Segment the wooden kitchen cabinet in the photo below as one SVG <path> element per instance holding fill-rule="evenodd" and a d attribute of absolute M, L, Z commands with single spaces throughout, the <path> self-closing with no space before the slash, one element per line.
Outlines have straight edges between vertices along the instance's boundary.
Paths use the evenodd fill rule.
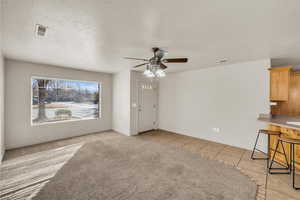
<path fill-rule="evenodd" d="M 293 66 L 285 66 L 283 67 L 279 67 L 271 68 L 269 69 L 270 73 L 270 100 L 273 101 L 288 101 L 289 97 L 289 89 L 290 75 L 292 67 Z"/>
<path fill-rule="evenodd" d="M 271 106 L 272 114 L 277 115 L 292 116 L 296 117 L 300 116 L 300 72 L 291 72 L 289 86 L 289 97 L 288 101 L 284 101 L 280 102 L 275 106 Z"/>

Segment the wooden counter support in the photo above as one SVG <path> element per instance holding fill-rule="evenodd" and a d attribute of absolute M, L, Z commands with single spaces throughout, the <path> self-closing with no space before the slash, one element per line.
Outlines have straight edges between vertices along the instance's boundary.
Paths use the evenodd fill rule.
<path fill-rule="evenodd" d="M 282 133 L 281 137 L 288 138 L 296 139 L 300 139 L 300 131 L 298 130 L 282 127 L 273 125 L 269 125 L 268 130 L 276 131 L 280 131 Z M 270 150 L 271 158 L 273 157 L 274 151 L 276 147 L 278 136 L 271 136 L 270 139 Z M 296 168 L 299 169 L 300 169 L 300 145 L 296 145 L 298 146 L 295 146 L 295 151 L 296 155 L 295 156 L 296 164 Z M 285 164 L 285 159 L 283 154 L 279 153 L 276 156 L 275 160 L 283 164 Z M 284 147 L 288 157 L 288 160 L 290 160 L 290 147 L 289 145 L 284 143 Z M 279 146 L 279 152 L 283 152 L 282 148 L 283 147 Z"/>

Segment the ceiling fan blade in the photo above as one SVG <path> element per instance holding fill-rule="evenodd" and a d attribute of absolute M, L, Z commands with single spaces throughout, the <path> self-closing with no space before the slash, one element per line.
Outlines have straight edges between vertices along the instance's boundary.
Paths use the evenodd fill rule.
<path fill-rule="evenodd" d="M 163 59 L 163 62 L 170 63 L 184 63 L 188 62 L 188 58 L 171 58 L 169 59 Z"/>
<path fill-rule="evenodd" d="M 136 58 L 128 57 L 124 57 L 124 59 L 136 60 L 145 61 L 150 61 L 148 59 Z"/>
<path fill-rule="evenodd" d="M 134 66 L 132 67 L 135 68 L 140 67 L 144 65 L 149 64 L 148 62 L 146 63 L 145 63 Z"/>
<path fill-rule="evenodd" d="M 162 63 L 160 63 L 160 68 L 164 70 L 165 69 L 168 67 Z"/>

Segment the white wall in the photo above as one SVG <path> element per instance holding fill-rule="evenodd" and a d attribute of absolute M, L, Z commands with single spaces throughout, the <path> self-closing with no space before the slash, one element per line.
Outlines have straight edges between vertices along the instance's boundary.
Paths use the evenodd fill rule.
<path fill-rule="evenodd" d="M 1 50 L 0 51 L 0 164 L 4 155 L 5 150 L 4 135 L 4 68 L 3 57 L 1 51 Z M 1 49 L 1 43 L 0 44 L 0 49 Z"/>
<path fill-rule="evenodd" d="M 268 101 L 269 91 L 269 75 L 267 69 L 270 65 L 270 60 L 262 60 L 258 61 L 248 62 L 215 67 L 206 69 L 169 74 L 160 82 L 159 99 L 159 128 L 191 136 L 218 142 L 248 149 L 251 149 L 255 138 L 257 129 L 265 126 L 265 124 L 257 121 L 258 113 L 269 113 L 269 107 Z M 220 128 L 220 133 L 212 132 L 213 127 Z"/>
<path fill-rule="evenodd" d="M 138 133 L 138 82 L 141 78 L 142 77 L 141 72 L 133 71 L 131 71 L 130 84 L 130 91 L 131 89 L 130 96 L 130 115 L 131 113 L 130 120 L 130 131 L 131 135 L 137 135 Z"/>
<path fill-rule="evenodd" d="M 131 88 L 130 79 L 130 70 L 125 70 L 113 75 L 113 126 L 113 130 L 126 135 L 130 135 L 130 86 Z"/>
<path fill-rule="evenodd" d="M 2 0 L 0 0 L 0 164 L 4 155 L 5 148 L 4 137 L 4 67 L 2 51 Z"/>
<path fill-rule="evenodd" d="M 30 145 L 80 135 L 112 129 L 112 103 L 112 74 L 83 71 L 46 65 L 12 60 L 5 60 L 5 87 L 6 91 L 5 100 L 6 101 L 5 108 L 5 141 L 7 149 Z M 97 81 L 102 83 L 102 117 L 98 119 L 47 124 L 36 126 L 31 126 L 31 76 L 51 77 L 78 80 Z"/>

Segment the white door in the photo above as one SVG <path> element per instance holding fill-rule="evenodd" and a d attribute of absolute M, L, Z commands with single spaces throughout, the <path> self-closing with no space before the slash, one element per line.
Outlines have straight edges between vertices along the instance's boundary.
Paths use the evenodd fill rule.
<path fill-rule="evenodd" d="M 139 85 L 138 94 L 138 123 L 138 132 L 143 132 L 148 131 L 154 129 L 156 129 L 157 107 L 157 90 L 154 83 L 150 81 L 140 81 L 138 85 Z"/>

